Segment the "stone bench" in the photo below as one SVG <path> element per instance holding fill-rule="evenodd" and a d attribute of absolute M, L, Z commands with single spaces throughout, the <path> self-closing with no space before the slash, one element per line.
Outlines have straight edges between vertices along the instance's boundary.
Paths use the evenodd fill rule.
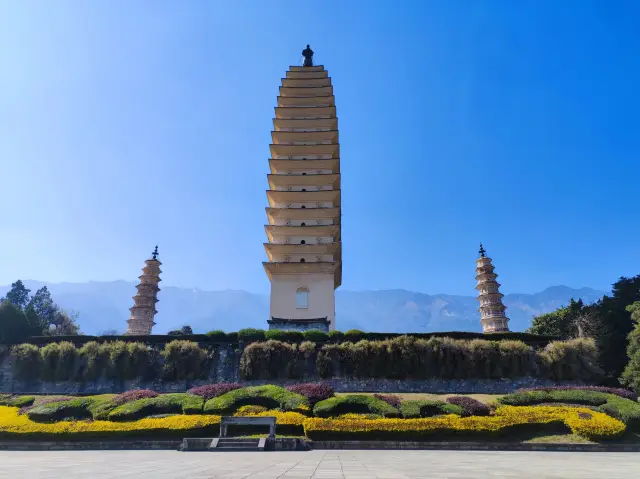
<path fill-rule="evenodd" d="M 238 417 L 235 416 L 231 417 L 221 417 L 219 437 L 227 437 L 227 430 L 229 425 L 248 425 L 252 426 L 256 425 L 269 426 L 269 438 L 275 438 L 276 422 L 276 417 L 270 416 L 242 416 Z"/>

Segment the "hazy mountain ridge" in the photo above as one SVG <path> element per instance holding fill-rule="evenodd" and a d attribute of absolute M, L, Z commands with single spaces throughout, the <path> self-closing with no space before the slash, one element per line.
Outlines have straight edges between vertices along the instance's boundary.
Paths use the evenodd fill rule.
<path fill-rule="evenodd" d="M 379 291 L 337 291 L 336 296 L 336 326 L 341 330 L 356 328 L 368 331 L 394 332 L 481 331 L 476 297 L 441 294 L 431 295 L 403 290 L 383 290 Z M 266 328 L 269 311 L 269 297 L 240 290 L 210 291 L 166 286 L 159 293 L 158 311 L 154 332 L 163 333 L 186 324 L 191 325 L 196 333 L 216 329 L 234 331 L 248 327 Z M 78 312 L 81 329 L 85 334 L 96 334 L 106 330 L 125 331 L 136 283 L 123 281 L 75 283 L 46 283 L 35 281 L 23 281 L 32 294 L 41 286 L 46 285 L 57 303 L 65 310 Z M 554 310 L 567 303 L 571 297 L 590 303 L 600 298 L 605 292 L 589 288 L 574 289 L 566 286 L 554 286 L 534 294 L 508 294 L 504 299 L 512 331 L 522 331 L 528 327 L 533 316 Z M 10 286 L 0 286 L 0 297 L 5 295 Z"/>

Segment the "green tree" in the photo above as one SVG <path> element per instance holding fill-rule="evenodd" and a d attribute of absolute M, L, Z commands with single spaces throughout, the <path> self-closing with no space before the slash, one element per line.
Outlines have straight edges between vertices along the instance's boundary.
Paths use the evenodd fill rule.
<path fill-rule="evenodd" d="M 634 324 L 634 329 L 629 333 L 628 338 L 629 341 L 627 351 L 629 361 L 623 372 L 621 379 L 622 383 L 632 388 L 636 391 L 640 391 L 640 300 L 627 307 L 627 311 L 631 314 L 631 318 Z"/>
<path fill-rule="evenodd" d="M 80 334 L 80 328 L 76 321 L 78 316 L 77 314 L 69 314 L 62 310 L 57 310 L 52 320 L 44 331 L 44 334 L 50 336 L 74 336 Z"/>
<path fill-rule="evenodd" d="M 55 304 L 47 287 L 43 286 L 42 288 L 38 289 L 34 295 L 31 298 L 26 308 L 27 311 L 33 311 L 40 319 L 43 325 L 49 325 L 53 323 L 57 312 L 59 311 L 59 307 Z"/>
<path fill-rule="evenodd" d="M 597 337 L 601 330 L 601 321 L 596 307 L 591 305 L 586 306 L 580 298 L 577 302 L 572 298 L 568 306 L 562 307 L 553 312 L 543 314 L 534 318 L 532 322 L 532 326 L 526 331 L 530 333 L 551 336 L 558 336 L 564 339 L 571 339 L 581 337 Z"/>
<path fill-rule="evenodd" d="M 0 344 L 13 344 L 24 341 L 32 332 L 28 320 L 24 311 L 10 301 L 5 299 L 0 305 Z"/>
<path fill-rule="evenodd" d="M 17 307 L 22 310 L 25 309 L 29 301 L 29 296 L 30 290 L 26 288 L 21 280 L 18 280 L 14 283 L 12 283 L 11 288 L 4 299 Z"/>
<path fill-rule="evenodd" d="M 627 307 L 640 300 L 640 275 L 630 278 L 621 277 L 613 286 L 611 296 L 605 295 L 597 304 L 598 313 L 602 321 L 603 329 L 597 340 L 601 357 L 600 362 L 607 375 L 613 380 L 617 380 L 622 374 L 628 361 L 626 351 L 628 343 L 628 337 L 634 327 L 630 312 Z"/>

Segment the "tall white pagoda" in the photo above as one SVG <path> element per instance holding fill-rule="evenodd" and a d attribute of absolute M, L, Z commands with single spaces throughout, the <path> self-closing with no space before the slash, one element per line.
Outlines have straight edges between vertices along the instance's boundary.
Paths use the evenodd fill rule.
<path fill-rule="evenodd" d="M 509 331 L 508 324 L 509 319 L 505 315 L 506 308 L 502 302 L 503 295 L 499 291 L 500 284 L 496 281 L 497 275 L 494 271 L 491 258 L 488 258 L 481 242 L 479 252 L 480 256 L 476 261 L 476 277 L 477 283 L 476 288 L 479 292 L 478 299 L 480 303 L 479 311 L 481 315 L 481 322 L 484 333 L 499 332 L 504 332 Z"/>
<path fill-rule="evenodd" d="M 291 66 L 282 80 L 273 122 L 270 166 L 267 215 L 268 223 L 265 227 L 268 241 L 264 246 L 269 260 L 263 264 L 271 283 L 270 316 L 269 329 L 298 330 L 317 329 L 327 331 L 335 328 L 335 289 L 340 286 L 342 273 L 341 234 L 340 152 L 338 138 L 338 124 L 331 80 L 323 66 L 313 64 L 313 52 L 308 45 L 303 52 L 304 66 Z"/>
<path fill-rule="evenodd" d="M 150 335 L 155 324 L 154 317 L 157 312 L 155 306 L 158 301 L 157 295 L 160 290 L 159 285 L 160 280 L 159 276 L 161 272 L 160 268 L 161 262 L 157 259 L 158 255 L 158 247 L 156 246 L 152 254 L 152 258 L 145 261 L 145 265 L 139 278 L 140 282 L 137 286 L 137 294 L 133 297 L 134 305 L 130 309 L 130 317 L 128 321 L 127 335 Z"/>

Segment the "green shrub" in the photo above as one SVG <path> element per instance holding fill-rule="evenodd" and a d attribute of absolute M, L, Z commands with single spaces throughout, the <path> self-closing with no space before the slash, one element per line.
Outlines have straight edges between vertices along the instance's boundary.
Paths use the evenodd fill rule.
<path fill-rule="evenodd" d="M 260 329 L 252 328 L 246 328 L 238 331 L 237 336 L 238 340 L 246 342 L 259 341 L 265 341 L 265 331 Z"/>
<path fill-rule="evenodd" d="M 328 333 L 329 339 L 330 341 L 335 342 L 340 342 L 344 340 L 344 333 L 340 331 L 336 330 L 333 330 Z"/>
<path fill-rule="evenodd" d="M 17 379 L 24 380 L 32 380 L 38 377 L 40 373 L 41 365 L 40 353 L 38 347 L 34 345 L 25 343 L 11 347 L 11 354 L 13 361 L 13 367 Z"/>
<path fill-rule="evenodd" d="M 276 340 L 285 342 L 296 343 L 303 341 L 303 334 L 298 331 L 269 330 L 265 332 L 265 338 L 268 340 Z"/>
<path fill-rule="evenodd" d="M 109 352 L 105 346 L 95 341 L 89 341 L 80 348 L 79 353 L 80 356 L 84 361 L 83 367 L 80 374 L 83 380 L 88 381 L 94 381 L 100 378 L 105 372 L 109 363 Z"/>
<path fill-rule="evenodd" d="M 454 414 L 459 415 L 463 415 L 463 408 L 453 404 L 449 404 L 442 401 L 434 400 L 409 400 L 401 403 L 399 408 L 402 416 L 407 419 L 412 418 L 428 417 L 440 415 Z"/>
<path fill-rule="evenodd" d="M 206 377 L 208 370 L 208 353 L 195 342 L 180 340 L 175 340 L 166 344 L 162 354 L 164 361 L 164 374 L 167 379 L 173 380 L 194 379 Z"/>
<path fill-rule="evenodd" d="M 40 349 L 41 361 L 42 366 L 41 375 L 44 380 L 54 380 L 61 381 L 75 379 L 75 373 L 79 354 L 74 344 L 67 341 L 56 343 L 49 343 Z"/>
<path fill-rule="evenodd" d="M 118 421 L 131 421 L 154 415 L 165 414 L 201 414 L 203 409 L 204 401 L 202 397 L 186 393 L 176 393 L 172 394 L 164 394 L 154 398 L 149 398 L 141 399 L 126 403 L 112 410 L 108 416 L 109 420 Z"/>
<path fill-rule="evenodd" d="M 264 342 L 254 342 L 245 347 L 240 359 L 240 371 L 243 379 L 301 378 L 304 374 L 305 362 L 315 351 L 315 344 L 310 342 L 304 342 L 299 345 L 272 340 Z"/>
<path fill-rule="evenodd" d="M 351 329 L 353 330 L 349 330 L 344 333 L 344 339 L 347 341 L 356 342 L 361 340 L 365 338 L 365 334 L 363 331 L 355 329 Z"/>
<path fill-rule="evenodd" d="M 27 414 L 31 420 L 41 422 L 53 422 L 65 420 L 100 419 L 106 419 L 106 413 L 116 405 L 111 401 L 115 395 L 110 394 L 106 395 L 100 395 L 48 403 L 37 406 L 29 410 Z"/>
<path fill-rule="evenodd" d="M 377 414 L 384 417 L 398 417 L 400 414 L 398 410 L 384 401 L 373 396 L 361 395 L 344 395 L 326 399 L 317 403 L 314 407 L 313 412 L 315 416 L 322 417 L 331 417 L 349 413 L 364 414 Z"/>
<path fill-rule="evenodd" d="M 580 380 L 588 382 L 592 382 L 597 380 L 602 377 L 603 371 L 598 365 L 598 351 L 594 340 L 589 338 L 579 338 L 565 341 L 555 341 L 548 344 L 543 350 L 538 353 L 538 360 L 542 375 L 554 380 Z"/>
<path fill-rule="evenodd" d="M 0 394 L 0 406 L 20 407 L 20 408 L 32 405 L 35 400 L 35 396 L 19 396 L 8 394 Z"/>
<path fill-rule="evenodd" d="M 210 339 L 212 341 L 221 342 L 225 342 L 228 340 L 227 335 L 224 331 L 220 330 L 214 330 L 212 331 L 206 333 L 206 334 Z"/>
<path fill-rule="evenodd" d="M 329 335 L 323 331 L 317 330 L 308 330 L 303 332 L 304 340 L 309 341 L 316 343 L 321 343 L 325 342 L 329 340 Z"/>
<path fill-rule="evenodd" d="M 240 406 L 253 405 L 263 406 L 269 409 L 280 409 L 284 411 L 292 411 L 304 413 L 309 413 L 309 402 L 304 396 L 273 385 L 247 387 L 234 390 L 209 400 L 205 403 L 204 412 L 208 414 L 217 414 L 222 415 L 234 413 Z"/>
<path fill-rule="evenodd" d="M 227 339 L 230 342 L 236 342 L 239 340 L 238 336 L 238 332 L 228 332 L 230 333 L 226 333 Z"/>

